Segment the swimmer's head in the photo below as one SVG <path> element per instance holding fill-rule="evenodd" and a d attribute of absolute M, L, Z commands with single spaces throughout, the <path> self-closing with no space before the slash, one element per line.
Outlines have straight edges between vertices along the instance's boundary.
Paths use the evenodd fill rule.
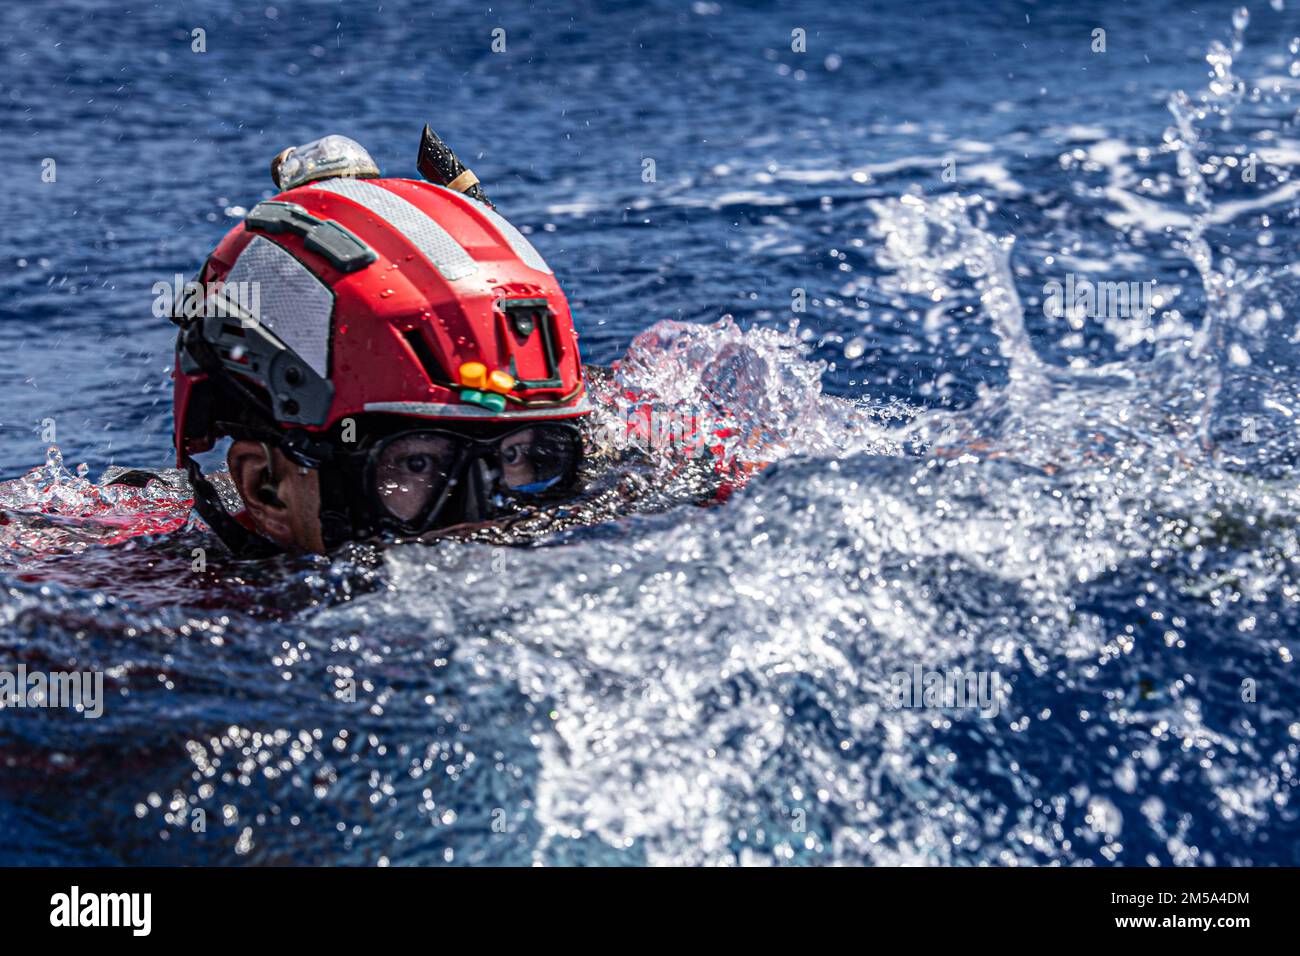
<path fill-rule="evenodd" d="M 572 488 L 582 452 L 574 422 L 589 411 L 569 305 L 550 268 L 524 236 L 487 205 L 436 184 L 374 177 L 363 149 L 340 136 L 298 149 L 317 171 L 333 168 L 327 145 L 334 139 L 351 145 L 337 169 L 257 205 L 220 243 L 174 307 L 179 333 L 175 377 L 175 442 L 179 466 L 190 469 L 200 513 L 235 551 L 250 555 L 275 550 L 323 551 L 345 540 L 388 530 L 417 533 L 469 520 L 487 520 L 515 502 Z M 244 514 L 231 516 L 194 458 L 229 437 L 226 459 Z"/>

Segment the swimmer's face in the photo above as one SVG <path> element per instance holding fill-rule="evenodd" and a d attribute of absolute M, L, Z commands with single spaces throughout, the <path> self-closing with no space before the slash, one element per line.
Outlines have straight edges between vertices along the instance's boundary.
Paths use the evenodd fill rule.
<path fill-rule="evenodd" d="M 551 423 L 520 428 L 495 440 L 475 440 L 434 430 L 400 433 L 379 443 L 370 454 L 366 482 L 373 501 L 388 517 L 417 530 L 434 519 L 456 495 L 452 481 L 467 480 L 475 495 L 460 505 L 467 519 L 474 509 L 482 516 L 513 503 L 571 489 L 581 460 L 581 440 L 574 428 Z M 227 457 L 231 475 L 255 529 L 287 551 L 324 552 L 320 513 L 320 477 L 316 471 L 293 464 L 280 450 L 255 441 L 234 440 Z"/>

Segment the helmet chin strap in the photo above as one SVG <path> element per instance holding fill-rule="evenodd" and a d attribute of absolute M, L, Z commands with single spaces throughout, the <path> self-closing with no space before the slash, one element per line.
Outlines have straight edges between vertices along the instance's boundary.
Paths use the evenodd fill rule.
<path fill-rule="evenodd" d="M 260 560 L 282 553 L 281 549 L 271 541 L 246 529 L 226 511 L 214 486 L 203 474 L 198 462 L 187 456 L 185 462 L 190 483 L 194 491 L 194 506 L 202 518 L 232 553 L 235 558 L 241 560 Z"/>
<path fill-rule="evenodd" d="M 185 464 L 190 482 L 195 494 L 195 509 L 237 560 L 260 560 L 284 553 L 283 549 L 265 537 L 247 529 L 226 510 L 215 487 L 203 474 L 200 465 L 191 457 L 186 457 Z M 318 469 L 321 496 L 320 517 L 322 540 L 328 552 L 351 540 L 369 533 L 364 520 L 358 520 L 348 505 L 350 496 L 346 479 L 333 468 L 324 465 Z"/>

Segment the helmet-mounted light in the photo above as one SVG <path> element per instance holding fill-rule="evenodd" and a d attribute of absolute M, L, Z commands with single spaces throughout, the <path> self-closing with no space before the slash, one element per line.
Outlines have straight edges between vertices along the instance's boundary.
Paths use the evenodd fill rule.
<path fill-rule="evenodd" d="M 276 186 L 282 190 L 288 190 L 310 182 L 339 177 L 362 178 L 378 178 L 381 172 L 370 155 L 360 144 L 345 136 L 332 134 L 306 144 L 285 149 L 272 160 L 271 174 Z"/>

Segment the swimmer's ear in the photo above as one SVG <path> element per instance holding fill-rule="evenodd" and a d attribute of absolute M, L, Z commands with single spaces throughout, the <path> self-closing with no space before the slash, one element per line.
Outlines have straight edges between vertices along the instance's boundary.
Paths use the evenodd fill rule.
<path fill-rule="evenodd" d="M 227 455 L 229 473 L 250 517 L 260 532 L 283 546 L 292 543 L 293 535 L 288 507 L 279 497 L 279 483 L 275 477 L 275 464 L 265 443 L 248 440 L 237 440 L 232 442 Z"/>

